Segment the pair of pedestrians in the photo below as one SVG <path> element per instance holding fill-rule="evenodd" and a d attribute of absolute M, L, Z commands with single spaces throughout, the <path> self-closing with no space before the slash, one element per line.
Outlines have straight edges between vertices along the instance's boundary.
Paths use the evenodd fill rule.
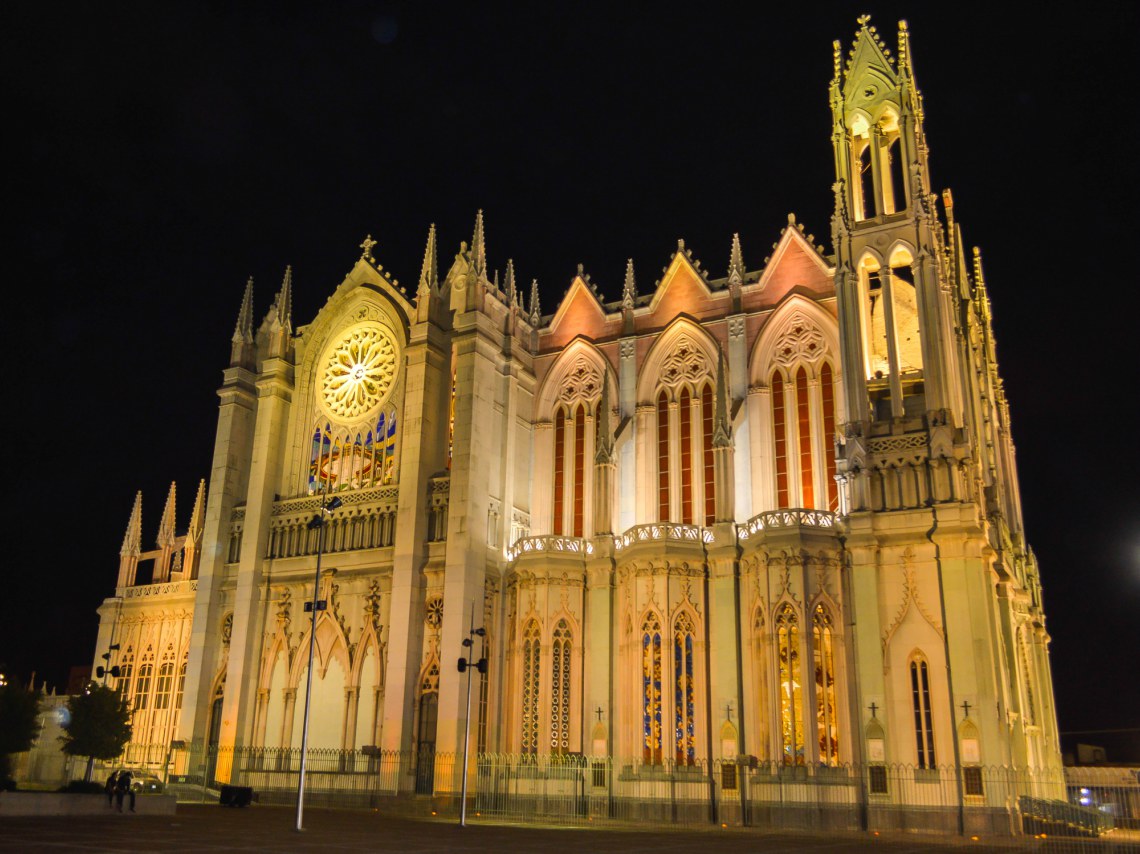
<path fill-rule="evenodd" d="M 108 807 L 116 806 L 118 812 L 122 813 L 124 800 L 129 796 L 129 812 L 135 812 L 136 794 L 132 788 L 133 775 L 128 769 L 120 769 L 111 773 L 105 784 L 105 792 L 108 798 Z"/>

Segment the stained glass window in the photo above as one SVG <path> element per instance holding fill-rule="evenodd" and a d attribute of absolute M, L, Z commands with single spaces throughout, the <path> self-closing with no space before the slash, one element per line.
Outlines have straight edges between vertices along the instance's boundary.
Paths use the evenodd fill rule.
<path fill-rule="evenodd" d="M 522 730 L 521 753 L 537 753 L 539 742 L 539 730 L 540 726 L 538 709 L 540 681 L 540 628 L 537 621 L 531 620 L 525 627 L 522 654 Z"/>
<path fill-rule="evenodd" d="M 586 410 L 584 406 L 580 404 L 575 412 L 574 447 L 574 460 L 573 509 L 573 537 L 583 537 L 584 501 L 585 471 L 585 430 Z"/>
<path fill-rule="evenodd" d="M 820 763 L 836 765 L 839 759 L 837 711 L 832 624 L 831 616 L 822 605 L 817 605 L 813 615 L 813 648 L 817 710 L 817 725 Z"/>
<path fill-rule="evenodd" d="M 135 711 L 146 710 L 149 699 L 153 666 L 149 663 L 145 663 L 140 666 L 138 675 L 135 685 L 134 697 L 132 707 Z"/>
<path fill-rule="evenodd" d="M 784 604 L 776 618 L 779 676 L 779 692 L 781 719 L 782 760 L 785 765 L 803 765 L 805 761 L 802 704 L 802 679 L 800 662 L 798 620 L 795 612 L 790 605 Z"/>
<path fill-rule="evenodd" d="M 789 504 L 786 411 L 784 396 L 784 383 L 782 375 L 777 371 L 773 373 L 771 384 L 771 392 L 774 428 L 777 504 L 778 508 L 787 508 Z"/>
<path fill-rule="evenodd" d="M 396 463 L 397 420 L 394 412 L 380 414 L 374 428 L 351 434 L 335 431 L 330 423 L 325 422 L 314 429 L 311 449 L 308 488 L 310 494 L 364 488 L 394 482 Z"/>
<path fill-rule="evenodd" d="M 552 639 L 551 681 L 551 753 L 566 753 L 569 749 L 569 733 L 571 690 L 571 632 L 565 620 L 561 620 L 556 627 Z"/>
<path fill-rule="evenodd" d="M 658 521 L 670 521 L 669 457 L 669 421 L 668 402 L 666 394 L 663 390 L 658 397 L 657 408 L 658 464 L 658 500 L 659 510 Z"/>
<path fill-rule="evenodd" d="M 677 765 L 691 765 L 695 762 L 694 683 L 693 643 L 694 632 L 692 622 L 687 614 L 682 614 L 677 619 L 674 626 L 675 734 L 675 754 Z"/>
<path fill-rule="evenodd" d="M 838 511 L 838 486 L 835 479 L 836 473 L 835 440 L 836 427 L 835 412 L 835 391 L 831 366 L 824 362 L 820 374 L 823 420 L 823 443 L 826 466 L 828 510 L 834 512 Z"/>
<path fill-rule="evenodd" d="M 558 535 L 563 534 L 565 451 L 565 411 L 560 408 L 557 413 L 555 420 L 554 457 L 553 534 Z"/>
<path fill-rule="evenodd" d="M 809 391 L 806 371 L 801 367 L 797 372 L 795 381 L 797 414 L 801 492 L 801 506 L 807 508 L 815 507 L 814 490 L 814 476 L 809 403 L 808 399 Z"/>
<path fill-rule="evenodd" d="M 661 631 L 660 624 L 655 615 L 650 614 L 643 623 L 642 632 L 642 679 L 643 733 L 643 760 L 645 764 L 657 765 L 662 764 L 662 688 Z"/>
<path fill-rule="evenodd" d="M 713 439 L 714 427 L 714 407 L 712 387 L 706 383 L 701 395 L 703 468 L 704 480 L 704 526 L 712 526 L 715 520 L 715 493 Z"/>

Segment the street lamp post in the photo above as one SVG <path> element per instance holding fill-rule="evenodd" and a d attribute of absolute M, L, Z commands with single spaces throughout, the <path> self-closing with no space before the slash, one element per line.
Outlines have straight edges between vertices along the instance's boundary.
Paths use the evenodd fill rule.
<path fill-rule="evenodd" d="M 462 642 L 463 646 L 473 652 L 473 641 L 476 636 L 480 639 L 480 658 L 476 661 L 472 661 L 466 656 L 460 657 L 458 663 L 458 669 L 460 673 L 467 672 L 465 728 L 462 770 L 460 817 L 459 826 L 466 827 L 470 726 L 471 675 L 468 668 L 476 668 L 481 675 L 487 672 L 487 659 L 482 656 L 485 633 L 485 628 L 481 627 L 476 630 L 473 625 L 474 605 L 472 602 L 468 636 Z"/>
<path fill-rule="evenodd" d="M 308 524 L 308 529 L 318 529 L 318 543 L 313 596 L 310 604 L 311 614 L 310 642 L 303 722 L 299 782 L 297 799 L 296 830 L 303 831 L 304 788 L 305 784 L 314 660 L 316 623 L 319 606 L 320 583 L 326 516 L 343 504 L 338 496 L 328 500 L 323 500 L 319 512 L 315 514 Z"/>

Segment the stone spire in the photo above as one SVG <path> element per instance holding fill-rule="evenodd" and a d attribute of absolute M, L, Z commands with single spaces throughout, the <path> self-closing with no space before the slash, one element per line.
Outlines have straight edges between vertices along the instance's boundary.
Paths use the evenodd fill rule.
<path fill-rule="evenodd" d="M 436 228 L 433 222 L 430 226 L 417 290 L 417 294 L 422 300 L 429 292 L 437 292 L 439 287 L 437 257 L 437 245 Z"/>
<path fill-rule="evenodd" d="M 137 492 L 120 552 L 120 556 L 138 556 L 141 552 L 141 510 L 142 494 L 141 490 Z"/>
<path fill-rule="evenodd" d="M 172 566 L 172 580 L 180 580 L 184 578 L 196 578 L 198 574 L 198 563 L 199 551 L 204 525 L 205 495 L 205 480 L 201 479 L 199 484 L 184 543 L 181 565 Z M 181 575 L 174 579 L 173 573 L 180 571 Z"/>
<path fill-rule="evenodd" d="M 141 508 L 142 494 L 140 490 L 136 496 L 120 552 L 120 564 L 117 582 L 116 586 L 120 588 L 131 586 L 135 583 L 138 563 L 141 552 Z"/>
<path fill-rule="evenodd" d="M 157 542 L 160 548 L 168 548 L 173 544 L 175 537 L 176 511 L 176 483 L 172 481 L 159 526 Z"/>
<path fill-rule="evenodd" d="M 537 329 L 541 321 L 541 311 L 539 297 L 539 292 L 537 279 L 532 280 L 530 303 L 530 324 L 532 328 Z"/>
<path fill-rule="evenodd" d="M 473 270 L 478 278 L 485 278 L 487 265 L 484 229 L 484 221 L 482 209 L 477 212 L 470 253 Z"/>
<path fill-rule="evenodd" d="M 187 537 L 187 541 L 199 542 L 204 528 L 205 497 L 206 493 L 205 488 L 206 482 L 204 478 L 199 481 L 197 492 L 188 526 Z"/>
<path fill-rule="evenodd" d="M 508 307 L 516 307 L 518 303 L 518 298 L 515 274 L 513 263 L 513 259 L 508 259 L 506 269 L 504 286 L 507 300 Z"/>
<path fill-rule="evenodd" d="M 281 288 L 276 296 L 263 324 L 263 328 L 268 332 L 268 355 L 280 357 L 286 355 L 292 334 L 291 319 L 291 305 L 292 275 L 291 266 L 286 266 Z"/>
<path fill-rule="evenodd" d="M 611 414 L 610 391 L 608 370 L 603 375 L 603 385 L 598 409 L 597 446 L 594 463 L 603 464 L 612 462 L 613 440 L 610 418 Z"/>
<path fill-rule="evenodd" d="M 713 448 L 731 447 L 732 432 L 728 417 L 728 394 L 723 353 L 718 355 L 717 371 L 713 442 Z"/>
<path fill-rule="evenodd" d="M 730 253 L 730 258 L 728 270 L 728 280 L 730 287 L 734 287 L 739 288 L 743 283 L 745 272 L 739 233 L 734 233 Z"/>
<path fill-rule="evenodd" d="M 253 279 L 251 276 L 247 281 L 241 305 L 231 340 L 231 365 L 248 364 L 252 359 L 252 350 L 254 342 L 253 331 Z"/>
<path fill-rule="evenodd" d="M 635 305 L 637 294 L 633 260 L 628 258 L 623 287 L 622 300 L 622 306 L 623 310 L 632 310 Z"/>

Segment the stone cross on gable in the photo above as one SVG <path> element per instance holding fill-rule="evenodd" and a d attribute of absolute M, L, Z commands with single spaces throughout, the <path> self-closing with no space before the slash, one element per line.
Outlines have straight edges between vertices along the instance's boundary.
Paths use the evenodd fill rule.
<path fill-rule="evenodd" d="M 373 240 L 369 233 L 359 246 L 363 251 L 361 257 L 364 260 L 373 261 L 375 260 L 372 254 L 372 248 L 377 245 L 377 241 Z"/>

